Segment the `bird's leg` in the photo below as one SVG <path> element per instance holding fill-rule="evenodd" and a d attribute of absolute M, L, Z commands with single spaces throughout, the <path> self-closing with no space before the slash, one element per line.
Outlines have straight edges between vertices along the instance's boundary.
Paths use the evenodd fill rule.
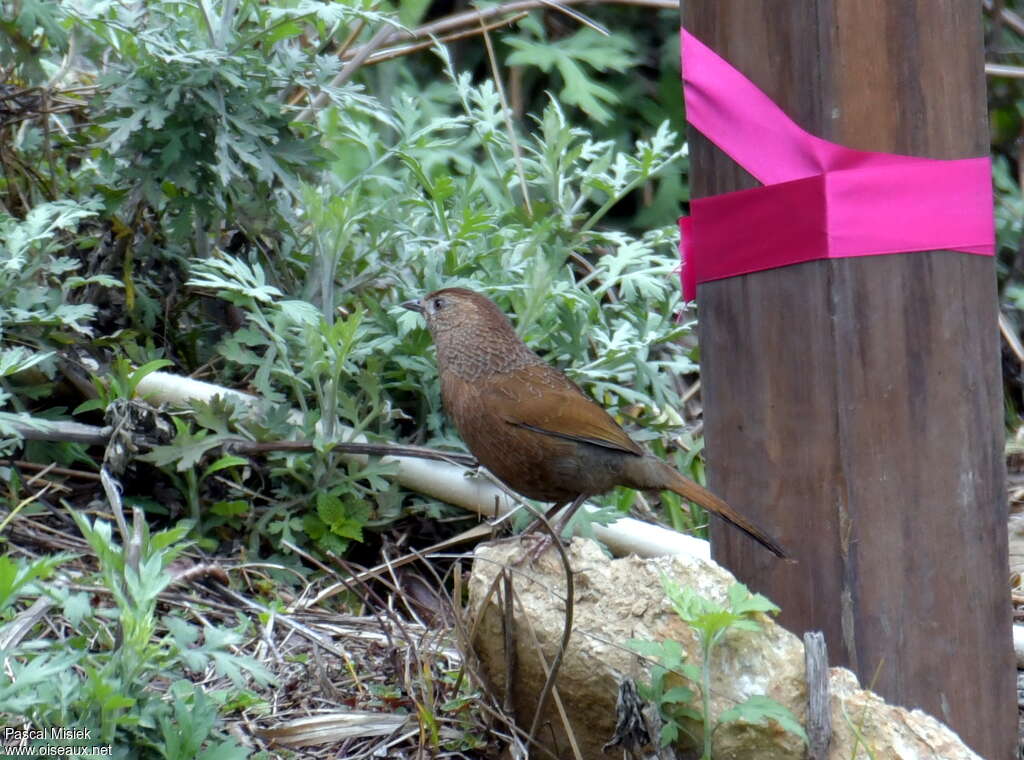
<path fill-rule="evenodd" d="M 560 540 L 560 535 L 552 524 L 552 520 L 567 502 L 562 501 L 554 504 L 546 511 L 543 517 L 538 515 L 522 533 L 520 539 L 525 541 L 531 546 L 520 561 L 529 560 L 531 566 L 553 543 L 551 535 L 543 530 L 545 525 L 558 537 L 554 540 Z"/>
<path fill-rule="evenodd" d="M 560 537 L 568 526 L 575 513 L 584 503 L 589 496 L 586 494 L 580 494 L 569 506 L 558 522 L 555 528 L 556 535 Z"/>
<path fill-rule="evenodd" d="M 548 522 L 557 540 L 561 542 L 563 533 L 575 513 L 587 498 L 587 494 L 581 494 L 570 504 L 565 513 L 553 526 L 550 522 L 567 502 L 561 502 L 553 505 L 544 516 L 544 521 Z M 530 539 L 535 543 L 527 555 L 531 563 L 544 553 L 552 543 L 552 536 L 545 533 L 540 535 L 530 535 Z M 538 518 L 534 523 L 527 528 L 523 535 L 532 534 L 543 525 L 542 521 Z"/>
<path fill-rule="evenodd" d="M 556 503 L 545 512 L 543 520 L 550 522 L 565 505 L 567 502 L 562 501 Z M 524 535 L 536 532 L 542 528 L 543 523 L 541 518 L 537 517 L 531 522 L 523 532 Z"/>

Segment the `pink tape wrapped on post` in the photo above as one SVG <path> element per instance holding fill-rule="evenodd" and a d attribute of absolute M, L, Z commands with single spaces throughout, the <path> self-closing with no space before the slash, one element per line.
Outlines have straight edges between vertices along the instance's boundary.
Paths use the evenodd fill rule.
<path fill-rule="evenodd" d="M 807 133 L 741 73 L 684 29 L 680 31 L 686 120 L 765 186 L 691 201 L 691 217 L 680 219 L 683 287 L 686 300 L 694 299 L 698 283 L 819 259 L 947 249 L 971 254 L 994 255 L 994 238 L 990 159 L 986 157 L 955 160 L 940 160 L 849 149 Z"/>

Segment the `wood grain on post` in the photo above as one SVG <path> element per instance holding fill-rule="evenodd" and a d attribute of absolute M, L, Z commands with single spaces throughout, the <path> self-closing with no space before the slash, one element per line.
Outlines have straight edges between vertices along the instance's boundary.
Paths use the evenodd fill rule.
<path fill-rule="evenodd" d="M 781 622 L 796 632 L 823 630 L 834 664 L 846 665 L 891 702 L 924 709 L 952 727 L 985 759 L 1014 757 L 1016 718 L 1009 603 L 1002 408 L 994 259 L 943 251 L 812 262 L 701 285 L 698 294 L 708 469 L 711 487 L 779 538 L 799 562 L 784 565 L 737 532 L 712 524 L 713 554 L 740 578 L 782 606 Z M 683 24 L 749 77 L 806 130 L 853 148 L 949 159 L 988 154 L 980 6 L 972 0 L 686 0 Z M 691 128 L 691 186 L 695 198 L 755 186 L 748 175 Z"/>
<path fill-rule="evenodd" d="M 807 631 L 803 636 L 808 699 L 807 716 L 805 727 L 808 739 L 808 747 L 807 760 L 827 760 L 829 746 L 832 737 L 831 706 L 829 682 L 827 646 L 823 634 L 819 631 Z"/>

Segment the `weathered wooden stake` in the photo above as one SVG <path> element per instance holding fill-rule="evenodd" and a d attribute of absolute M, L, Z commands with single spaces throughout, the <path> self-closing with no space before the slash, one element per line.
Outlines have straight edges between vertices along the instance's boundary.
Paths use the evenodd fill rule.
<path fill-rule="evenodd" d="M 702 285 L 698 293 L 709 485 L 792 548 L 800 563 L 786 566 L 735 531 L 713 527 L 714 555 L 741 578 L 782 606 L 782 622 L 796 632 L 823 630 L 834 664 L 847 665 L 890 701 L 925 710 L 951 726 L 985 759 L 1014 758 L 1016 719 L 1008 582 L 1001 387 L 993 258 L 947 252 L 921 252 L 808 263 Z M 980 6 L 972 0 L 684 0 L 684 26 L 737 66 L 807 130 L 854 148 L 945 158 L 980 156 L 988 151 Z M 695 198 L 754 186 L 753 179 L 691 129 L 691 184 Z"/>
<path fill-rule="evenodd" d="M 808 747 L 807 760 L 828 760 L 828 750 L 832 735 L 831 712 L 827 646 L 821 631 L 807 631 L 803 636 L 808 699 L 807 718 L 805 727 L 808 738 Z"/>

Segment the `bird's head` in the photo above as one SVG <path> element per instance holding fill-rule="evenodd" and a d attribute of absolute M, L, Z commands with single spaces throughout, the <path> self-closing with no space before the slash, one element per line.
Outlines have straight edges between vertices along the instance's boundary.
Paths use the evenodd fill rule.
<path fill-rule="evenodd" d="M 438 362 L 442 373 L 451 372 L 466 379 L 474 379 L 493 372 L 502 372 L 518 366 L 536 363 L 539 359 L 518 336 L 507 318 L 491 300 L 480 294 L 464 288 L 447 288 L 430 293 L 417 301 L 404 302 L 401 306 L 423 314 L 437 349 Z"/>
<path fill-rule="evenodd" d="M 494 303 L 483 295 L 464 288 L 446 288 L 431 293 L 418 300 L 408 301 L 400 304 L 405 308 L 422 314 L 426 320 L 427 326 L 436 341 L 448 334 L 468 330 L 475 332 L 497 330 L 501 335 L 512 330 L 511 323 Z"/>

